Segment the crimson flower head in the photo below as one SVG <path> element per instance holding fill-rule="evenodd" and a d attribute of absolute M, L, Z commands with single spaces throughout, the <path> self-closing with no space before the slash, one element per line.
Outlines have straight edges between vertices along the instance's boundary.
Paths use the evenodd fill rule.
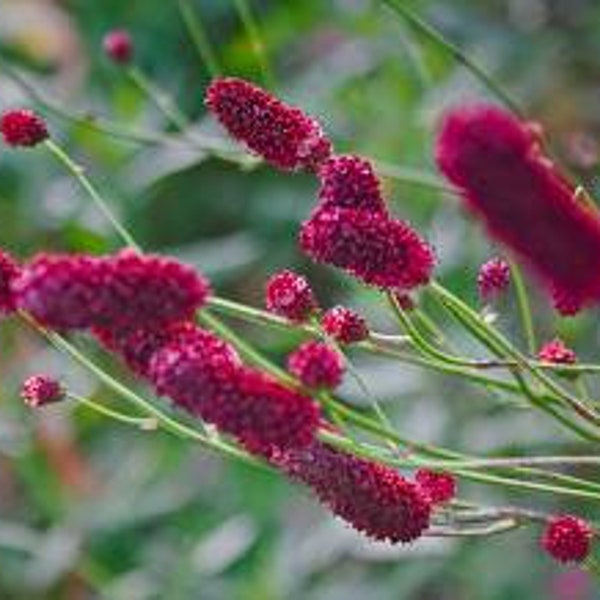
<path fill-rule="evenodd" d="M 206 106 L 233 138 L 243 143 L 252 151 L 276 167 L 285 170 L 316 169 L 331 153 L 331 143 L 317 122 L 298 108 L 286 104 L 264 90 L 241 79 L 227 77 L 214 80 L 206 92 Z"/>
<path fill-rule="evenodd" d="M 33 147 L 47 139 L 49 135 L 45 121 L 33 111 L 26 109 L 14 109 L 4 112 L 0 118 L 0 131 L 6 144 L 12 147 Z"/>
<path fill-rule="evenodd" d="M 558 515 L 551 518 L 547 525 L 541 540 L 541 544 L 543 548 L 547 553 L 558 561 L 565 563 L 572 562 L 579 563 L 585 560 L 590 552 L 593 533 L 589 524 L 585 521 L 577 517 L 569 515 Z"/>
<path fill-rule="evenodd" d="M 576 199 L 575 190 L 542 152 L 537 129 L 495 106 L 478 104 L 459 108 L 449 112 L 444 120 L 437 140 L 436 158 L 441 171 L 459 188 L 467 210 L 482 221 L 491 236 L 511 249 L 540 279 L 555 299 L 555 306 L 562 312 L 572 314 L 582 307 L 600 300 L 600 272 L 595 258 L 600 255 L 600 216 Z"/>
<path fill-rule="evenodd" d="M 126 64 L 132 61 L 133 53 L 133 43 L 129 32 L 123 29 L 117 29 L 107 33 L 104 37 L 103 42 L 103 47 L 106 54 L 113 62 L 120 64 Z"/>
<path fill-rule="evenodd" d="M 320 186 L 319 197 L 321 208 L 328 208 L 335 207 L 342 208 L 350 208 L 386 214 L 387 210 L 380 188 L 380 184 L 372 165 L 368 160 L 354 155 L 335 155 L 322 163 L 319 172 Z"/>
<path fill-rule="evenodd" d="M 0 315 L 12 313 L 16 307 L 14 294 L 12 288 L 12 284 L 18 277 L 20 273 L 20 268 L 14 259 L 7 253 L 0 250 Z"/>
<path fill-rule="evenodd" d="M 313 313 L 318 309 L 318 304 L 309 283 L 306 278 L 290 270 L 283 270 L 271 276 L 267 283 L 266 290 L 266 306 L 269 311 L 284 317 L 291 321 L 299 323 L 308 320 Z"/>
<path fill-rule="evenodd" d="M 62 385 L 55 379 L 46 375 L 34 375 L 25 380 L 22 387 L 21 396 L 27 405 L 34 408 L 61 401 L 65 396 L 65 391 Z"/>
<path fill-rule="evenodd" d="M 113 256 L 92 257 L 85 255 L 65 255 L 41 254 L 27 264 L 13 286 L 18 307 L 28 312 L 42 324 L 53 329 L 83 329 L 91 327 L 105 327 L 119 331 L 146 327 L 155 328 L 170 323 L 188 319 L 204 304 L 210 292 L 209 283 L 193 269 L 171 258 L 139 254 L 131 250 L 125 250 Z"/>
<path fill-rule="evenodd" d="M 396 471 L 389 467 L 339 451 L 317 440 L 304 450 L 289 452 L 279 459 L 278 466 L 294 480 L 309 486 L 323 504 L 357 530 L 376 540 L 408 543 L 420 537 L 429 525 L 431 506 L 429 499 L 423 494 L 418 486 L 404 478 Z"/>
<path fill-rule="evenodd" d="M 356 312 L 348 308 L 341 306 L 337 306 L 327 311 L 323 316 L 321 322 L 321 326 L 326 333 L 338 342 L 344 344 L 349 344 L 359 342 L 365 340 L 369 335 L 369 329 L 366 320 Z"/>
<path fill-rule="evenodd" d="M 415 474 L 415 479 L 422 491 L 430 500 L 433 505 L 443 504 L 453 499 L 456 495 L 457 482 L 453 474 L 434 471 L 427 469 L 418 469 Z"/>
<path fill-rule="evenodd" d="M 543 345 L 538 354 L 538 359 L 543 362 L 555 364 L 562 364 L 571 365 L 577 362 L 577 357 L 575 352 L 571 349 L 567 347 L 561 339 L 555 337 L 555 339 Z"/>
<path fill-rule="evenodd" d="M 483 301 L 489 301 L 499 296 L 507 289 L 510 284 L 510 268 L 507 262 L 499 258 L 494 258 L 481 265 L 478 275 L 477 280 L 478 289 L 480 297 Z"/>
<path fill-rule="evenodd" d="M 303 224 L 300 234 L 300 245 L 303 251 L 316 261 L 338 267 L 368 284 L 393 291 L 407 291 L 417 286 L 426 284 L 430 279 L 435 263 L 435 255 L 429 245 L 404 221 L 389 218 L 382 214 L 350 209 L 338 208 L 334 209 L 317 209 L 309 220 Z"/>
<path fill-rule="evenodd" d="M 341 382 L 344 371 L 344 361 L 339 352 L 324 343 L 316 341 L 308 341 L 303 344 L 288 357 L 288 370 L 299 379 L 304 386 L 315 389 L 332 389 L 338 386 Z"/>

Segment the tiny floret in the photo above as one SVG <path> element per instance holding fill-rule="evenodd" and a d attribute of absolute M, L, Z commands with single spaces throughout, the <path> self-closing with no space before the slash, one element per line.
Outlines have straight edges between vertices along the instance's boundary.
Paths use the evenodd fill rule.
<path fill-rule="evenodd" d="M 432 504 L 437 505 L 446 503 L 453 499 L 456 495 L 457 485 L 455 477 L 452 474 L 435 471 L 428 469 L 418 469 L 415 474 L 415 480 L 423 492 L 430 500 Z"/>
<path fill-rule="evenodd" d="M 121 64 L 126 64 L 132 61 L 133 55 L 133 43 L 130 35 L 128 31 L 122 29 L 118 29 L 109 32 L 104 36 L 103 43 L 104 50 L 107 56 L 116 63 Z"/>
<path fill-rule="evenodd" d="M 577 357 L 575 352 L 571 349 L 567 347 L 561 339 L 555 337 L 555 339 L 543 345 L 538 354 L 538 359 L 543 362 L 555 364 L 571 365 L 577 362 Z"/>
<path fill-rule="evenodd" d="M 0 131 L 6 144 L 13 147 L 33 147 L 47 139 L 49 136 L 46 124 L 42 118 L 32 111 L 27 109 L 15 109 L 4 112 L 0 118 Z"/>
<path fill-rule="evenodd" d="M 321 326 L 326 333 L 339 343 L 346 344 L 356 343 L 365 340 L 369 335 L 369 329 L 366 320 L 356 312 L 348 308 L 341 306 L 337 306 L 327 311 L 323 316 L 321 322 Z"/>
<path fill-rule="evenodd" d="M 206 105 L 232 137 L 243 143 L 252 151 L 273 165 L 283 170 L 316 169 L 331 153 L 331 143 L 325 135 L 316 120 L 310 117 L 298 108 L 286 104 L 266 91 L 246 81 L 235 78 L 221 78 L 213 81 L 206 94 Z"/>
<path fill-rule="evenodd" d="M 266 307 L 270 312 L 284 317 L 294 322 L 302 322 L 308 320 L 318 307 L 317 302 L 309 283 L 306 278 L 290 270 L 284 270 L 271 276 L 267 283 L 266 290 Z"/>
<path fill-rule="evenodd" d="M 288 357 L 288 370 L 299 379 L 302 384 L 309 388 L 318 389 L 332 389 L 338 386 L 341 382 L 344 371 L 344 361 L 340 353 L 325 343 L 314 341 L 308 341 L 303 344 Z"/>
<path fill-rule="evenodd" d="M 25 404 L 31 407 L 38 407 L 58 402 L 64 399 L 66 393 L 62 385 L 55 379 L 46 375 L 34 375 L 25 380 L 22 386 L 21 395 Z"/>
<path fill-rule="evenodd" d="M 495 299 L 508 289 L 510 283 L 510 268 L 507 262 L 500 258 L 494 258 L 481 265 L 477 279 L 477 283 L 480 299 L 485 302 Z"/>
<path fill-rule="evenodd" d="M 585 560 L 590 552 L 593 533 L 592 529 L 588 523 L 582 519 L 571 515 L 559 515 L 553 517 L 549 520 L 541 540 L 541 544 L 543 548 L 547 553 L 558 561 L 564 563 L 574 562 L 579 563 Z"/>

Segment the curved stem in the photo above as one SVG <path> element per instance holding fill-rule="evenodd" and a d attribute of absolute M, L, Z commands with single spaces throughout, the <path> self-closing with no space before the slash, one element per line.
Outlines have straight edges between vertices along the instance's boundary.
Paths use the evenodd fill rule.
<path fill-rule="evenodd" d="M 529 354 L 534 355 L 537 350 L 537 346 L 535 334 L 530 303 L 520 267 L 512 260 L 510 266 L 516 294 L 519 311 Z"/>
<path fill-rule="evenodd" d="M 123 423 L 136 426 L 144 430 L 153 430 L 158 428 L 158 420 L 152 416 L 152 418 L 130 415 L 114 410 L 85 397 L 69 392 L 66 395 L 66 397 L 75 401 L 79 405 L 84 406 L 104 416 Z"/>

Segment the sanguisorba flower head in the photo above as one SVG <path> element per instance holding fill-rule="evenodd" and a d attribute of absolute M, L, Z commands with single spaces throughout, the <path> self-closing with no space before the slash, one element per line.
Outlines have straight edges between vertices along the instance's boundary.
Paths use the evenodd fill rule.
<path fill-rule="evenodd" d="M 117 331 L 147 327 L 154 327 L 190 318 L 205 302 L 210 292 L 208 282 L 193 269 L 171 258 L 139 254 L 131 250 L 124 250 L 116 255 L 105 257 L 92 257 L 85 255 L 64 255 L 40 254 L 23 268 L 21 276 L 14 281 L 13 288 L 18 307 L 28 312 L 42 324 L 52 329 L 83 329 L 91 327 L 108 327 Z"/>
<path fill-rule="evenodd" d="M 355 529 L 376 540 L 408 543 L 420 537 L 429 525 L 431 506 L 429 499 L 422 493 L 419 487 L 389 467 L 342 452 L 315 440 L 307 449 L 288 453 L 279 458 L 278 464 L 291 478 L 310 487 L 321 502 Z"/>
<path fill-rule="evenodd" d="M 335 208 L 333 209 L 317 209 L 308 221 L 303 224 L 300 234 L 300 245 L 303 251 L 316 261 L 332 265 L 344 270 L 368 284 L 393 291 L 406 291 L 429 282 L 435 263 L 435 256 L 432 249 L 406 222 L 376 213 L 351 209 Z"/>
<path fill-rule="evenodd" d="M 541 544 L 544 550 L 557 561 L 565 563 L 573 562 L 579 563 L 585 560 L 590 553 L 593 534 L 591 526 L 584 520 L 571 515 L 558 515 L 551 518 L 548 523 L 541 539 Z"/>
<path fill-rule="evenodd" d="M 336 306 L 326 311 L 321 320 L 321 326 L 326 333 L 339 343 L 346 344 L 356 343 L 365 340 L 369 335 L 369 329 L 366 320 L 359 314 L 353 310 L 342 306 Z"/>
<path fill-rule="evenodd" d="M 26 405 L 35 408 L 59 402 L 65 398 L 65 389 L 59 381 L 52 377 L 43 375 L 35 375 L 28 378 L 23 383 L 21 391 L 21 396 Z"/>
<path fill-rule="evenodd" d="M 288 369 L 304 386 L 314 389 L 333 389 L 340 385 L 345 368 L 343 358 L 338 351 L 327 344 L 319 341 L 310 340 L 299 346 L 288 358 Z"/>
<path fill-rule="evenodd" d="M 17 147 L 33 147 L 47 139 L 49 136 L 47 127 L 45 121 L 33 111 L 26 109 L 12 109 L 4 112 L 0 117 L 0 131 L 5 142 L 8 146 Z"/>
<path fill-rule="evenodd" d="M 320 207 L 325 208 L 349 208 L 387 214 L 387 208 L 380 189 L 380 183 L 369 160 L 353 155 L 335 155 L 323 162 L 319 170 L 320 189 L 319 194 Z"/>
<path fill-rule="evenodd" d="M 436 157 L 440 169 L 461 191 L 467 209 L 483 221 L 490 235 L 512 249 L 541 279 L 557 300 L 557 308 L 563 312 L 573 312 L 585 305 L 600 300 L 600 271 L 595 258 L 600 255 L 600 216 L 577 200 L 573 188 L 543 153 L 535 129 L 496 106 L 477 104 L 451 110 L 445 117 L 437 140 Z"/>
<path fill-rule="evenodd" d="M 295 322 L 300 323 L 309 319 L 318 309 L 318 304 L 309 282 L 306 278 L 290 270 L 285 269 L 271 276 L 267 282 L 265 298 L 267 310 Z"/>
<path fill-rule="evenodd" d="M 423 468 L 417 470 L 415 474 L 415 481 L 420 487 L 423 493 L 430 499 L 431 503 L 435 505 L 447 503 L 456 496 L 457 486 L 456 478 L 451 474 Z"/>
<path fill-rule="evenodd" d="M 486 302 L 494 299 L 506 291 L 510 283 L 510 268 L 507 262 L 500 258 L 493 258 L 482 264 L 478 272 L 477 283 L 479 295 L 482 301 Z"/>
<path fill-rule="evenodd" d="M 106 54 L 112 61 L 118 64 L 126 64 L 132 61 L 133 55 L 133 42 L 130 34 L 127 30 L 121 29 L 116 29 L 108 32 L 103 39 L 103 47 Z"/>
<path fill-rule="evenodd" d="M 538 352 L 538 358 L 540 361 L 552 364 L 558 364 L 571 365 L 577 363 L 577 355 L 573 350 L 567 347 L 561 339 L 557 338 L 548 342 L 543 345 Z"/>
<path fill-rule="evenodd" d="M 18 277 L 20 273 L 20 267 L 10 254 L 0 250 L 0 316 L 12 313 L 16 308 L 15 297 L 12 288 L 12 284 Z"/>
<path fill-rule="evenodd" d="M 298 108 L 286 104 L 266 91 L 242 79 L 228 77 L 214 80 L 206 92 L 206 105 L 232 137 L 243 143 L 252 151 L 276 167 L 285 170 L 316 169 L 331 153 L 331 143 L 325 135 L 316 120 L 310 117 Z"/>

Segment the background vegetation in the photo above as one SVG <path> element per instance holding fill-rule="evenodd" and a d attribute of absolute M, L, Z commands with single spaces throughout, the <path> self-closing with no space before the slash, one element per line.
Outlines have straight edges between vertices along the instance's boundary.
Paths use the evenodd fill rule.
<path fill-rule="evenodd" d="M 306 495 L 276 477 L 206 453 L 166 434 L 138 431 L 106 421 L 71 404 L 31 413 L 17 399 L 21 380 L 35 371 L 59 374 L 77 391 L 109 401 L 109 393 L 13 322 L 3 322 L 0 331 L 0 600 L 107 598 L 111 600 L 349 600 L 360 599 L 511 600 L 515 598 L 582 600 L 595 598 L 584 576 L 560 570 L 539 552 L 530 531 L 479 540 L 425 540 L 408 549 L 369 544 L 333 520 Z M 38 107 L 49 119 L 52 135 L 70 148 L 147 248 L 180 256 L 208 273 L 220 294 L 261 306 L 265 278 L 276 269 L 293 266 L 309 276 L 325 306 L 341 302 L 362 310 L 377 330 L 394 332 L 394 320 L 373 291 L 366 291 L 338 273 L 309 264 L 296 250 L 296 231 L 316 200 L 313 180 L 302 175 L 286 176 L 265 167 L 246 169 L 196 148 L 171 131 L 170 142 L 142 142 L 107 135 L 66 119 L 52 109 L 107 118 L 120 124 L 119 131 L 170 132 L 164 117 L 100 49 L 103 33 L 116 26 L 129 28 L 135 39 L 136 63 L 192 117 L 196 134 L 219 134 L 205 116 L 201 97 L 211 76 L 188 35 L 179 8 L 186 4 L 203 23 L 221 71 L 262 82 L 265 74 L 233 0 L 139 0 L 0 0 L 0 109 L 25 104 Z M 439 276 L 474 303 L 476 266 L 495 252 L 458 207 L 456 199 L 436 189 L 431 144 L 437 118 L 445 106 L 486 93 L 465 69 L 373 0 L 253 0 L 251 4 L 278 93 L 322 119 L 340 150 L 366 154 L 384 163 L 386 191 L 397 214 L 409 219 L 434 242 L 440 257 Z M 593 192 L 597 191 L 600 69 L 600 4 L 594 0 L 406 0 L 494 73 L 547 129 L 555 152 Z M 557 427 L 457 381 L 403 365 L 357 358 L 363 374 L 399 429 L 411 437 L 477 453 L 521 451 L 559 453 L 568 446 Z M 0 158 L 0 244 L 23 258 L 41 249 L 111 251 L 116 238 L 73 182 L 47 153 L 2 151 Z M 536 324 L 542 340 L 559 332 L 584 358 L 597 360 L 598 312 L 559 322 L 532 286 Z M 597 506 L 571 503 L 560 508 L 539 497 L 461 485 L 465 495 L 484 500 L 575 511 L 597 518 Z M 233 323 L 272 356 L 281 360 L 298 340 L 291 336 Z M 510 298 L 499 307 L 501 326 L 520 336 Z M 42 104 L 16 79 L 15 71 L 33 85 Z M 344 393 L 360 404 L 362 395 L 349 384 Z"/>

